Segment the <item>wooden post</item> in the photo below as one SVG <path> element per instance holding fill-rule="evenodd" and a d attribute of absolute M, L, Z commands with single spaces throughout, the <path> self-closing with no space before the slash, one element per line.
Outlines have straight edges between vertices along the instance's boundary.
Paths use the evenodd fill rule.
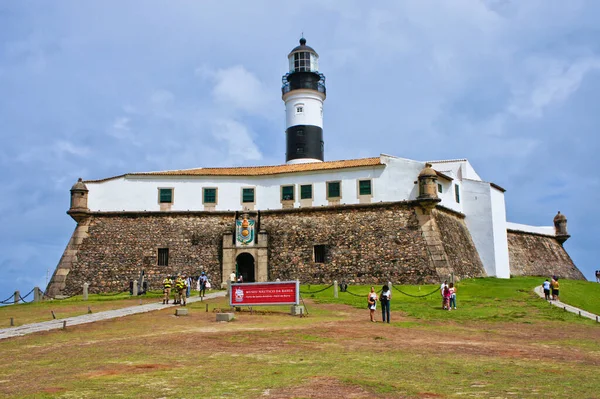
<path fill-rule="evenodd" d="M 33 290 L 34 296 L 34 302 L 36 302 L 36 303 L 41 301 L 41 289 L 40 291 L 39 287 L 34 287 L 34 292 Z"/>
<path fill-rule="evenodd" d="M 66 329 L 67 323 L 67 321 L 65 320 L 63 320 L 63 327 L 61 328 Z"/>
<path fill-rule="evenodd" d="M 138 284 L 137 280 L 134 280 L 133 283 L 133 287 L 132 294 L 134 297 L 138 295 Z"/>
<path fill-rule="evenodd" d="M 20 290 L 19 292 L 18 290 L 14 292 L 14 304 L 15 304 L 19 303 L 20 299 Z"/>
<path fill-rule="evenodd" d="M 88 289 L 89 285 L 87 282 L 83 284 L 83 300 L 86 301 L 88 300 Z"/>
<path fill-rule="evenodd" d="M 10 326 L 14 326 L 14 319 L 12 316 L 10 319 Z"/>
<path fill-rule="evenodd" d="M 53 310 L 51 310 L 51 312 L 53 319 L 57 319 L 56 318 L 55 314 Z"/>
<path fill-rule="evenodd" d="M 338 284 L 337 280 L 334 280 L 333 284 L 334 288 L 334 298 L 338 298 Z"/>
<path fill-rule="evenodd" d="M 88 314 L 91 314 L 92 312 L 91 308 L 92 307 L 88 306 Z"/>
<path fill-rule="evenodd" d="M 206 304 L 206 312 L 208 312 L 208 304 Z"/>

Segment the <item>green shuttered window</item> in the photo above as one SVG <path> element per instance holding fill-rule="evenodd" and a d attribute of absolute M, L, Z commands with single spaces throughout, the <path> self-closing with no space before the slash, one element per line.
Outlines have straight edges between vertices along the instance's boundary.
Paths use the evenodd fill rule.
<path fill-rule="evenodd" d="M 328 198 L 338 198 L 341 196 L 340 193 L 340 189 L 341 183 L 339 182 L 328 182 L 328 190 L 327 188 L 328 194 Z"/>
<path fill-rule="evenodd" d="M 212 204 L 216 203 L 216 199 L 217 189 L 215 188 L 204 188 L 204 195 L 203 202 L 208 204 Z"/>
<path fill-rule="evenodd" d="M 312 185 L 301 185 L 300 189 L 300 193 L 301 199 L 312 199 Z"/>
<path fill-rule="evenodd" d="M 294 186 L 282 186 L 281 193 L 282 197 L 281 199 L 285 201 L 294 200 Z"/>
<path fill-rule="evenodd" d="M 371 195 L 372 193 L 371 184 L 371 180 L 362 180 L 360 181 L 359 182 L 359 195 Z"/>
<path fill-rule="evenodd" d="M 173 189 L 169 188 L 163 188 L 159 189 L 159 202 L 162 203 L 172 203 L 173 195 Z"/>
<path fill-rule="evenodd" d="M 455 184 L 455 199 L 457 203 L 460 203 L 460 195 L 459 186 Z"/>
<path fill-rule="evenodd" d="M 254 203 L 255 201 L 255 192 L 254 188 L 243 188 L 242 191 L 242 202 L 245 203 Z"/>

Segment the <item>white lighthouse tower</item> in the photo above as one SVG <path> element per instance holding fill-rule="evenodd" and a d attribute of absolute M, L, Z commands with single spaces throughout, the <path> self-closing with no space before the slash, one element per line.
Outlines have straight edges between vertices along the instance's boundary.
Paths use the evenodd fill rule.
<path fill-rule="evenodd" d="M 288 56 L 289 64 L 289 72 L 282 79 L 282 97 L 286 107 L 286 163 L 291 164 L 317 162 L 322 162 L 324 158 L 323 125 L 323 103 L 326 97 L 325 76 L 318 71 L 318 55 L 315 50 L 306 45 L 306 39 L 300 38 L 300 45 L 294 48 Z"/>

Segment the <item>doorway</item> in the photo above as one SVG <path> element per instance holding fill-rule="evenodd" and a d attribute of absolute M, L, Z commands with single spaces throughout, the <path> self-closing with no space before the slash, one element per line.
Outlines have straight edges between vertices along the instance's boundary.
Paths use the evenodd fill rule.
<path fill-rule="evenodd" d="M 242 253 L 237 256 L 236 260 L 237 268 L 237 273 L 242 276 L 244 282 L 255 282 L 255 262 L 254 258 L 251 254 L 247 253 Z"/>

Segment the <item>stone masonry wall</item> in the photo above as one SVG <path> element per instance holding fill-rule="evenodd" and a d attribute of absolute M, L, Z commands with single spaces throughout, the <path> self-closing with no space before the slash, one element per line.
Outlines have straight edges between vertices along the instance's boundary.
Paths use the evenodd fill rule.
<path fill-rule="evenodd" d="M 449 269 L 454 271 L 455 275 L 461 278 L 465 278 L 486 276 L 485 270 L 471 236 L 463 218 L 450 212 L 438 208 L 432 211 L 434 217 L 442 238 L 443 245 L 449 265 Z"/>
<path fill-rule="evenodd" d="M 555 275 L 561 278 L 585 280 L 584 276 L 574 264 L 567 252 L 554 237 L 528 233 L 512 230 L 508 230 L 508 236 L 509 256 L 511 275 L 520 276 L 550 276 Z"/>
<path fill-rule="evenodd" d="M 343 280 L 369 284 L 381 284 L 388 281 L 406 284 L 430 282 L 438 282 L 439 278 L 428 254 L 425 242 L 414 210 L 412 206 L 400 203 L 378 205 L 298 210 L 294 212 L 271 211 L 261 213 L 261 228 L 269 232 L 269 279 L 298 279 L 302 282 L 315 283 L 329 283 L 334 280 Z M 324 263 L 314 263 L 314 245 L 326 245 L 326 258 Z"/>
<path fill-rule="evenodd" d="M 393 203 L 348 205 L 317 208 L 300 208 L 260 212 L 259 228 L 268 234 L 268 280 L 297 278 L 304 283 L 329 283 L 335 280 L 378 285 L 388 281 L 405 284 L 424 283 L 437 283 L 440 279 L 417 218 L 414 201 Z M 217 287 L 222 279 L 222 242 L 224 233 L 231 233 L 234 227 L 234 212 L 116 212 L 112 213 L 92 213 L 81 225 L 85 224 L 85 232 L 67 248 L 68 254 L 59 264 L 56 281 L 52 280 L 48 288 L 56 294 L 80 294 L 84 282 L 89 283 L 90 293 L 123 291 L 128 288 L 129 281 L 139 279 L 140 270 L 144 269 L 150 291 L 162 289 L 162 279 L 167 275 L 182 273 L 197 276 L 203 269 Z M 443 240 L 443 245 L 439 244 L 442 258 L 447 259 L 448 270 L 460 278 L 482 275 L 482 266 L 467 229 L 460 217 L 447 212 L 434 210 L 433 214 Z M 158 248 L 169 248 L 169 266 L 157 266 Z M 325 263 L 316 263 L 314 257 L 314 245 L 325 245 Z"/>
<path fill-rule="evenodd" d="M 167 275 L 175 275 L 179 273 L 196 276 L 204 269 L 210 278 L 218 286 L 221 280 L 221 259 L 222 235 L 233 228 L 234 213 L 170 214 L 149 214 L 137 213 L 132 215 L 122 214 L 95 214 L 89 219 L 88 236 L 80 245 L 74 262 L 67 276 L 63 294 L 69 295 L 81 293 L 83 283 L 88 281 L 90 293 L 123 291 L 129 287 L 129 281 L 138 279 L 142 268 L 145 272 L 149 290 L 162 289 L 162 280 Z M 169 259 L 168 266 L 157 266 L 157 256 L 158 248 L 169 248 Z"/>

